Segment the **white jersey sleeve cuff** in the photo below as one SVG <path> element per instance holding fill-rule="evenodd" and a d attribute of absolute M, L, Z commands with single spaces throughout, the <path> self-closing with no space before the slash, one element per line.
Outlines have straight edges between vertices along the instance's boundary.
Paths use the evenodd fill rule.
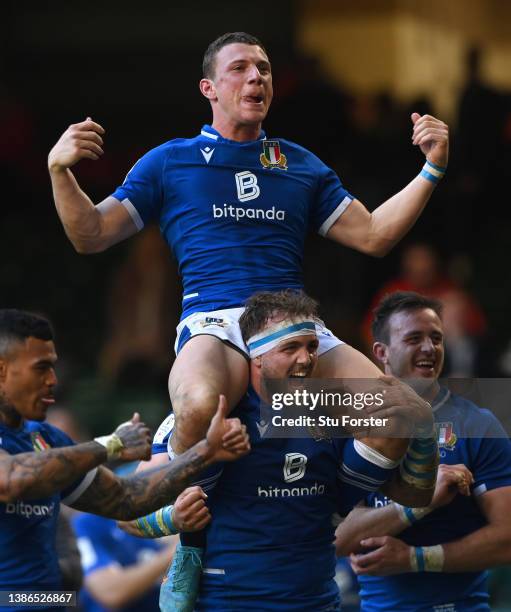
<path fill-rule="evenodd" d="M 485 483 L 483 483 L 473 489 L 473 495 L 477 497 L 483 494 L 487 491 L 487 487 Z"/>
<path fill-rule="evenodd" d="M 400 464 L 400 461 L 395 461 L 390 459 L 363 443 L 358 440 L 354 440 L 354 448 L 359 455 L 371 463 L 381 468 L 386 469 L 392 469 L 396 467 Z"/>
<path fill-rule="evenodd" d="M 336 221 L 342 215 L 353 200 L 351 197 L 346 196 L 336 208 L 329 216 L 320 227 L 318 231 L 319 235 L 325 236 Z"/>
<path fill-rule="evenodd" d="M 91 484 L 95 478 L 97 473 L 97 467 L 88 472 L 78 486 L 68 495 L 63 499 L 61 499 L 61 503 L 69 506 L 73 504 L 88 488 Z"/>
<path fill-rule="evenodd" d="M 126 198 L 120 202 L 125 207 L 133 221 L 138 231 L 142 230 L 144 226 L 144 223 L 140 215 L 135 207 L 128 198 Z"/>

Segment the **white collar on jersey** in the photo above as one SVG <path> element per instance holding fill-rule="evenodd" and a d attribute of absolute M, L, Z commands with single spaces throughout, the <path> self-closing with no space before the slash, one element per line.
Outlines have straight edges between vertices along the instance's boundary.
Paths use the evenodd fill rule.
<path fill-rule="evenodd" d="M 434 399 L 432 403 L 432 409 L 434 413 L 449 400 L 451 396 L 451 393 L 449 389 L 441 387 L 437 395 Z"/>
<path fill-rule="evenodd" d="M 204 125 L 201 130 L 201 135 L 216 141 L 220 139 L 230 142 L 235 142 L 238 144 L 245 144 L 237 141 L 232 141 L 228 139 L 222 137 L 212 126 L 208 125 Z M 264 131 L 265 130 L 261 130 L 260 136 L 256 141 L 262 140 L 266 140 L 266 135 Z M 253 140 L 249 142 L 254 142 Z"/>

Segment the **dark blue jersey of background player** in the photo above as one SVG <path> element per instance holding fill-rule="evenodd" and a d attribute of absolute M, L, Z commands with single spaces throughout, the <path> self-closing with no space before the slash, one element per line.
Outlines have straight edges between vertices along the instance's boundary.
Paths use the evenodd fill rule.
<path fill-rule="evenodd" d="M 156 541 L 138 538 L 121 531 L 114 520 L 90 514 L 80 514 L 74 517 L 73 524 L 82 558 L 82 562 L 85 578 L 97 571 L 108 567 L 114 564 L 124 567 L 129 567 L 148 560 L 162 550 L 161 545 Z M 159 594 L 159 584 L 156 580 L 153 587 L 130 603 L 116 609 L 126 612 L 137 612 L 141 610 L 148 612 L 156 612 L 160 609 L 158 604 Z M 105 612 L 112 608 L 101 604 L 85 586 L 80 595 L 80 604 L 85 612 Z"/>
<path fill-rule="evenodd" d="M 56 525 L 61 501 L 68 502 L 78 497 L 92 481 L 95 475 L 93 470 L 64 491 L 44 498 L 0 503 L 0 591 L 25 590 L 58 590 L 61 586 L 61 576 L 55 546 Z M 34 421 L 24 421 L 23 428 L 16 430 L 0 423 L 0 449 L 12 455 L 26 452 L 74 445 L 73 441 L 63 432 L 48 424 Z M 0 610 L 11 610 L 9 606 Z"/>
<path fill-rule="evenodd" d="M 343 188 L 337 175 L 310 152 L 290 141 L 267 141 L 263 131 L 258 141 L 238 142 L 224 138 L 210 126 L 205 126 L 196 138 L 173 140 L 152 150 L 137 162 L 113 196 L 124 204 L 139 229 L 152 220 L 158 222 L 163 235 L 176 256 L 184 286 L 183 317 L 195 311 L 208 311 L 240 306 L 257 290 L 276 290 L 286 288 L 302 288 L 302 263 L 304 240 L 310 229 L 325 235 L 354 198 Z M 281 160 L 270 165 L 272 159 Z"/>
<path fill-rule="evenodd" d="M 434 405 L 436 422 L 439 433 L 440 461 L 449 465 L 464 464 L 471 470 L 474 480 L 471 497 L 457 495 L 452 502 L 432 512 L 396 536 L 413 546 L 428 546 L 454 541 L 486 525 L 486 520 L 474 498 L 491 490 L 511 485 L 511 444 L 495 417 L 488 411 L 480 408 L 462 397 L 450 394 L 446 389 L 442 389 Z M 437 572 L 399 574 L 391 576 L 359 576 L 363 610 L 411 611 L 450 610 L 464 612 L 477 612 L 488 609 L 487 571 L 450 573 Z M 367 505 L 377 507 L 391 501 L 376 492 L 368 498 Z"/>

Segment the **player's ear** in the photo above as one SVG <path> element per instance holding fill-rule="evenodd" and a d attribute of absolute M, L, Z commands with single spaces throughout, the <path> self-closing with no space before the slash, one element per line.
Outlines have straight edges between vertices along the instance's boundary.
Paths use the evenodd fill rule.
<path fill-rule="evenodd" d="M 387 345 L 381 342 L 375 342 L 373 345 L 373 354 L 376 359 L 380 363 L 384 365 L 388 363 L 388 349 Z"/>
<path fill-rule="evenodd" d="M 259 368 L 257 369 L 261 368 L 262 362 L 262 356 L 257 356 L 252 359 L 251 362 L 252 363 L 254 367 Z"/>
<path fill-rule="evenodd" d="M 217 96 L 216 95 L 216 90 L 213 81 L 210 79 L 204 78 L 200 81 L 199 85 L 201 92 L 204 96 L 210 100 L 215 100 Z"/>

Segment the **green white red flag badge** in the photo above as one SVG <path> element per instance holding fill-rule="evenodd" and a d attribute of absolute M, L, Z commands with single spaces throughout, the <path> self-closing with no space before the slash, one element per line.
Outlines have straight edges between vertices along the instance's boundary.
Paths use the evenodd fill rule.
<path fill-rule="evenodd" d="M 263 140 L 263 152 L 260 156 L 260 161 L 264 168 L 279 168 L 283 170 L 287 170 L 287 157 L 281 152 L 279 140 Z"/>
<path fill-rule="evenodd" d="M 453 422 L 443 422 L 441 423 L 436 423 L 435 425 L 438 435 L 438 444 L 440 448 L 444 448 L 448 450 L 453 450 L 457 441 L 457 437 L 453 430 Z"/>
<path fill-rule="evenodd" d="M 31 438 L 34 451 L 38 452 L 50 449 L 51 447 L 43 438 L 40 432 L 31 432 Z"/>

